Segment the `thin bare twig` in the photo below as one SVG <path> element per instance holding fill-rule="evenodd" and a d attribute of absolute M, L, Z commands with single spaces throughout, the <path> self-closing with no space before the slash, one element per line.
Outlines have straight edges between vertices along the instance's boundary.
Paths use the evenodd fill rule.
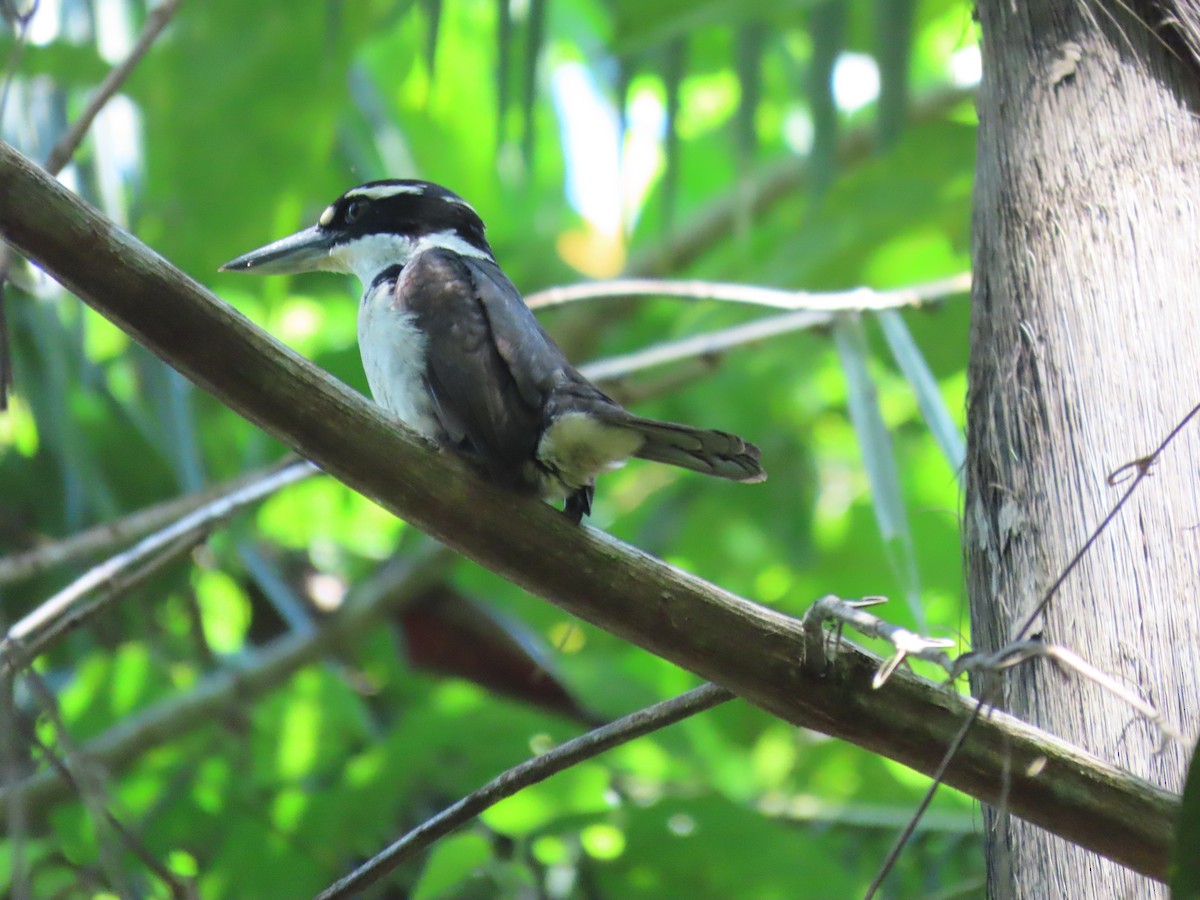
<path fill-rule="evenodd" d="M 93 804 L 94 810 L 100 814 L 121 840 L 169 889 L 175 900 L 186 900 L 196 895 L 153 855 L 137 835 L 121 822 L 119 818 L 105 804 Z M 26 724 L 22 724 L 21 731 L 28 742 L 35 747 L 63 781 L 69 784 L 77 794 L 83 795 L 84 789 L 74 775 L 65 760 L 57 754 Z"/>
<path fill-rule="evenodd" d="M 970 715 L 964 722 L 947 749 L 939 766 L 932 776 L 932 782 L 919 803 L 910 820 L 900 832 L 885 858 L 879 870 L 864 895 L 864 900 L 872 900 L 884 880 L 893 868 L 901 853 L 914 833 L 924 814 L 927 810 L 951 763 L 962 747 L 971 729 L 979 719 L 985 707 L 991 705 L 989 700 L 977 699 Z"/>
<path fill-rule="evenodd" d="M 592 380 L 599 381 L 618 379 L 646 369 L 695 358 L 710 359 L 726 351 L 742 345 L 824 325 L 832 321 L 834 313 L 800 311 L 761 319 L 713 332 L 660 343 L 632 353 L 608 358 L 581 366 L 580 371 Z"/>
<path fill-rule="evenodd" d="M 55 175 L 61 171 L 74 155 L 96 117 L 111 98 L 126 82 L 138 64 L 173 17 L 182 0 L 164 0 L 148 14 L 143 29 L 129 53 L 123 61 L 111 69 L 93 94 L 82 112 L 51 151 L 45 165 L 46 170 Z"/>
<path fill-rule="evenodd" d="M 873 311 L 923 305 L 969 292 L 971 284 L 970 272 L 964 273 L 912 287 L 880 291 L 865 287 L 835 292 L 794 291 L 753 285 L 699 280 L 637 279 L 621 279 L 548 288 L 531 294 L 525 299 L 529 308 L 538 309 L 586 300 L 643 297 L 666 297 L 680 299 L 722 301 L 796 311 L 824 312 Z"/>
<path fill-rule="evenodd" d="M 688 221 L 672 231 L 663 241 L 645 247 L 629 259 L 625 274 L 632 276 L 666 276 L 684 271 L 708 250 L 728 239 L 747 215 L 756 216 L 764 214 L 785 198 L 804 194 L 810 186 L 811 167 L 807 159 L 798 157 L 768 166 L 730 191 L 704 204 L 689 214 Z M 923 123 L 942 120 L 950 111 L 973 98 L 975 88 L 941 88 L 915 98 L 909 110 L 912 123 Z M 870 126 L 840 130 L 837 151 L 839 169 L 848 169 L 864 161 L 877 149 L 878 131 Z M 630 311 L 630 304 L 617 304 L 614 311 L 606 311 L 605 316 L 625 317 Z M 575 334 L 596 330 L 586 325 Z"/>
<path fill-rule="evenodd" d="M 883 602 L 885 598 L 868 598 L 861 601 L 847 601 L 829 594 L 815 602 L 803 619 L 807 637 L 805 661 L 816 667 L 813 674 L 822 674 L 824 667 L 824 622 L 831 620 L 851 627 L 861 634 L 890 642 L 897 651 L 880 666 L 872 683 L 875 688 L 881 687 L 902 663 L 913 656 L 943 668 L 953 681 L 967 672 L 990 673 L 1013 667 L 1033 658 L 1050 658 L 1097 684 L 1125 702 L 1160 730 L 1164 737 L 1183 743 L 1183 735 L 1160 714 L 1151 703 L 1106 673 L 1087 662 L 1068 648 L 1035 640 L 1014 642 L 989 655 L 971 651 L 952 659 L 944 650 L 955 645 L 954 640 L 923 637 L 866 612 L 862 607 Z"/>
<path fill-rule="evenodd" d="M 645 379 L 623 378 L 602 380 L 598 383 L 604 391 L 625 406 L 632 406 L 660 396 L 674 394 L 719 371 L 722 359 L 715 355 L 691 360 L 664 373 Z"/>
<path fill-rule="evenodd" d="M 1123 494 L 1072 558 L 1026 619 L 1013 637 L 1012 642 L 1017 643 L 1027 638 L 1038 617 L 1043 613 L 1068 577 L 1080 563 L 1084 556 L 1116 517 L 1147 476 L 1153 464 L 1169 445 L 1200 411 L 1200 404 L 1197 404 L 1180 420 L 1150 454 L 1126 464 L 1109 475 L 1108 483 L 1113 486 L 1130 472 L 1134 472 L 1134 477 Z"/>
<path fill-rule="evenodd" d="M 420 825 L 322 892 L 316 900 L 333 900 L 352 896 L 377 880 L 414 855 L 477 816 L 495 803 L 574 765 L 617 746 L 733 699 L 734 695 L 726 689 L 709 683 L 682 695 L 628 715 L 567 742 L 544 754 L 515 766 Z"/>
<path fill-rule="evenodd" d="M 217 499 L 144 539 L 132 548 L 116 555 L 92 569 L 44 602 L 12 626 L 4 640 L 0 642 L 0 654 L 6 652 L 8 642 L 27 641 L 40 630 L 48 627 L 82 597 L 122 572 L 158 554 L 164 548 L 198 529 L 209 527 L 287 485 L 303 479 L 318 471 L 312 463 L 300 461 L 291 464 L 271 476 Z"/>
<path fill-rule="evenodd" d="M 94 554 L 105 552 L 160 528 L 200 508 L 271 476 L 297 460 L 290 454 L 281 461 L 197 492 L 173 498 L 131 513 L 115 521 L 102 523 L 64 539 L 39 546 L 27 551 L 0 558 L 0 586 L 30 578 L 43 572 Z"/>
<path fill-rule="evenodd" d="M 1048 657 L 1074 670 L 1126 702 L 1158 729 L 1166 737 L 1186 744 L 1181 733 L 1146 700 L 1122 685 L 1109 675 L 1091 665 L 1067 648 L 1034 641 L 1025 641 L 1008 645 L 991 656 L 973 653 L 964 654 L 954 661 L 948 671 L 953 678 L 967 671 L 993 673 L 1036 657 Z M 901 831 L 864 896 L 864 900 L 871 900 L 892 868 L 931 803 L 947 769 L 985 708 L 994 707 L 998 688 L 992 688 L 982 697 L 977 699 L 971 714 L 948 748 L 930 785 L 908 823 Z M 924 659 L 942 665 L 938 660 L 922 655 Z M 886 637 L 885 631 L 881 630 L 875 636 Z"/>
<path fill-rule="evenodd" d="M 38 705 L 40 713 L 48 719 L 62 747 L 64 756 L 70 761 L 64 765 L 72 775 L 79 775 L 69 781 L 84 808 L 94 819 L 103 805 L 103 791 L 97 778 L 87 771 L 72 747 L 70 739 L 59 714 L 56 699 L 36 671 L 29 671 L 23 679 Z M 102 830 L 97 833 L 97 847 L 100 866 L 105 872 L 113 892 L 122 897 L 131 896 L 131 887 L 128 883 L 125 871 L 119 862 L 109 834 Z"/>
<path fill-rule="evenodd" d="M 354 587 L 340 611 L 326 619 L 311 633 L 289 632 L 261 648 L 239 656 L 235 663 L 205 676 L 184 693 L 163 700 L 125 718 L 79 748 L 83 756 L 110 773 L 119 773 L 149 750 L 212 721 L 233 704 L 246 704 L 286 683 L 293 673 L 343 646 L 350 653 L 351 639 L 398 611 L 423 593 L 435 580 L 444 577 L 447 565 L 455 558 L 449 550 L 432 542 L 423 542 L 401 558 L 397 556 Z M 54 771 L 42 770 L 9 785 L 0 794 L 0 814 L 20 804 L 30 820 L 43 816 L 49 804 L 63 796 L 63 785 Z"/>
<path fill-rule="evenodd" d="M 12 82 L 19 66 L 28 34 L 29 26 L 39 7 L 39 0 L 33 0 L 28 10 L 24 12 L 17 12 L 14 4 L 13 11 L 16 23 L 16 40 L 8 58 L 2 84 L 0 84 L 0 122 L 3 119 Z"/>
<path fill-rule="evenodd" d="M 1008 644 L 994 654 L 986 655 L 970 653 L 960 657 L 951 673 L 981 670 L 993 672 L 1013 667 L 1034 658 L 1048 658 L 1088 679 L 1130 706 L 1158 729 L 1162 736 L 1183 745 L 1187 744 L 1183 734 L 1162 715 L 1151 703 L 1135 691 L 1120 683 L 1115 677 L 1092 665 L 1066 646 L 1044 643 L 1036 638 Z"/>
<path fill-rule="evenodd" d="M 101 786 L 88 770 L 86 763 L 80 765 L 78 755 L 72 749 L 69 735 L 59 713 L 55 697 L 36 672 L 29 670 L 25 674 L 26 683 L 53 726 L 60 742 L 66 752 L 62 757 L 45 743 L 28 723 L 22 723 L 21 728 L 26 739 L 39 750 L 43 757 L 94 813 L 99 814 L 113 830 L 124 845 L 167 886 L 175 900 L 188 900 L 196 895 L 150 852 L 141 839 L 122 823 L 109 807 Z M 26 668 L 31 660 L 27 659 L 18 661 Z"/>
<path fill-rule="evenodd" d="M 15 698 L 15 677 L 0 671 L 0 726 L 0 776 L 0 781 L 5 796 L 12 796 L 12 802 L 5 807 L 5 828 L 10 847 L 10 894 L 14 900 L 28 900 L 31 894 L 26 858 L 26 841 L 28 830 L 28 805 L 24 796 L 19 793 L 13 794 L 13 787 L 21 783 L 22 768 L 21 749 L 17 737 L 19 730 L 16 726 L 18 714 Z"/>
<path fill-rule="evenodd" d="M 201 527 L 183 536 L 140 567 L 126 574 L 119 574 L 112 579 L 108 589 L 88 603 L 69 610 L 36 635 L 32 641 L 20 642 L 13 640 L 7 644 L 0 643 L 6 650 L 11 646 L 19 647 L 18 653 L 0 653 L 0 674 L 17 671 L 24 667 L 17 659 L 22 658 L 31 662 L 66 632 L 73 630 L 87 620 L 179 561 L 207 538 L 211 530 L 207 527 Z"/>
<path fill-rule="evenodd" d="M 11 347 L 7 314 L 7 271 L 9 263 L 10 251 L 7 245 L 0 244 L 0 412 L 7 412 L 9 393 L 14 380 Z"/>
<path fill-rule="evenodd" d="M 704 282 L 643 282 L 678 289 L 672 296 L 700 297 L 701 288 L 710 287 L 714 292 L 703 296 L 707 299 L 731 300 L 740 295 L 746 298 L 762 294 L 760 300 L 740 300 L 779 307 L 795 306 L 795 311 L 776 316 L 771 316 L 712 332 L 660 343 L 632 353 L 595 362 L 581 367 L 581 371 L 592 380 L 615 380 L 645 369 L 693 358 L 708 359 L 736 347 L 832 323 L 840 311 L 880 310 L 944 300 L 969 289 L 970 275 L 965 273 L 953 278 L 893 291 L 878 292 L 865 288 L 831 294 L 778 291 L 746 285 L 723 285 Z M 619 281 L 552 290 L 570 294 L 572 300 L 603 296 L 635 296 L 639 294 L 604 293 L 608 288 L 637 282 Z M 719 288 L 730 289 L 728 294 L 720 295 Z M 776 302 L 768 303 L 769 296 L 775 296 Z"/>
<path fill-rule="evenodd" d="M 57 175 L 71 160 L 100 111 L 123 85 L 174 15 L 182 0 L 163 0 L 148 16 L 142 31 L 127 57 L 109 71 L 81 113 L 51 150 L 44 167 L 50 174 Z M 7 398 L 13 380 L 11 352 L 5 308 L 5 287 L 11 262 L 11 252 L 6 245 L 0 245 L 0 411 L 7 409 Z M 18 19 L 20 28 L 17 44 L 9 61 L 9 67 L 0 96 L 0 120 L 7 98 L 9 85 L 24 43 L 29 21 L 37 10 L 39 3 L 35 0 L 29 11 Z"/>

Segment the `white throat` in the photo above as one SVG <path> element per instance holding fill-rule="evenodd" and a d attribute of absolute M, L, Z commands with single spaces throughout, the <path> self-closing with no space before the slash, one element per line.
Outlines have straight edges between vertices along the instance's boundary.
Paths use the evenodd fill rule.
<path fill-rule="evenodd" d="M 379 275 L 391 267 L 407 265 L 416 255 L 431 249 L 448 249 L 461 255 L 494 261 L 490 254 L 474 246 L 450 230 L 415 237 L 393 234 L 377 234 L 367 235 L 333 248 L 329 254 L 333 264 L 329 268 L 338 271 L 354 274 L 362 284 L 364 292 L 368 291 Z"/>

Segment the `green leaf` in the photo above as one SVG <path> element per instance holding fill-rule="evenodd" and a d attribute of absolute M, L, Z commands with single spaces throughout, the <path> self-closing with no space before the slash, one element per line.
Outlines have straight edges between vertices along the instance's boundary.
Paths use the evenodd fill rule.
<path fill-rule="evenodd" d="M 762 97 L 762 71 L 764 50 L 767 34 L 765 24 L 756 21 L 745 24 L 738 32 L 736 41 L 735 64 L 741 88 L 741 93 L 736 120 L 737 142 L 741 165 L 747 173 L 758 145 L 758 132 L 756 116 Z"/>
<path fill-rule="evenodd" d="M 251 607 L 242 587 L 225 572 L 211 569 L 197 570 L 193 578 L 206 640 L 216 653 L 233 653 L 242 648 L 251 619 Z"/>
<path fill-rule="evenodd" d="M 946 406 L 940 390 L 924 356 L 916 344 L 902 316 L 893 309 L 879 312 L 878 318 L 893 357 L 912 387 L 926 422 L 955 475 L 961 481 L 965 463 L 965 439 Z"/>
<path fill-rule="evenodd" d="M 90 87 L 100 82 L 108 72 L 109 66 L 97 53 L 94 47 L 58 41 L 49 45 L 39 46 L 23 45 L 21 52 L 21 75 L 27 77 L 38 75 L 50 76 L 59 85 L 75 85 Z M 0 59 L 9 60 L 14 50 L 14 43 L 10 34 L 5 34 L 0 40 Z"/>
<path fill-rule="evenodd" d="M 539 65 L 545 40 L 547 9 L 547 0 L 530 0 L 525 47 L 523 92 L 522 97 L 522 112 L 524 126 L 522 144 L 523 157 L 527 168 L 532 171 L 534 164 L 536 111 L 535 106 L 538 85 Z"/>
<path fill-rule="evenodd" d="M 436 73 L 436 58 L 438 46 L 439 33 L 442 15 L 442 0 L 421 0 L 428 21 L 425 53 L 427 66 L 432 80 Z"/>
<path fill-rule="evenodd" d="M 833 328 L 834 339 L 847 381 L 849 413 L 855 429 L 871 489 L 871 500 L 881 535 L 890 552 L 889 558 L 905 589 L 906 598 L 922 631 L 926 630 L 924 611 L 920 601 L 915 553 L 900 484 L 899 474 L 892 439 L 879 408 L 877 389 L 867 369 L 869 355 L 861 319 L 856 315 L 839 316 Z"/>
<path fill-rule="evenodd" d="M 675 210 L 679 177 L 681 144 L 678 119 L 681 101 L 681 87 L 686 68 L 687 42 L 684 37 L 672 41 L 663 48 L 661 54 L 664 86 L 666 98 L 665 109 L 665 169 L 662 181 L 661 196 L 662 221 L 666 229 L 670 227 Z"/>
<path fill-rule="evenodd" d="M 833 72 L 837 60 L 844 49 L 848 15 L 848 4 L 842 0 L 827 0 L 815 6 L 810 17 L 810 31 L 813 49 L 809 65 L 808 91 L 812 119 L 813 139 L 809 160 L 813 192 L 820 195 L 831 181 L 835 172 L 838 131 L 838 115 L 833 90 Z"/>
<path fill-rule="evenodd" d="M 729 27 L 761 19 L 782 20 L 793 19 L 801 12 L 814 6 L 818 0 L 761 0 L 755 3 L 746 3 L 741 0 L 708 0 L 704 3 L 687 0 L 662 0 L 652 3 L 635 0 L 616 0 L 616 23 L 613 45 L 617 52 L 626 53 L 641 50 L 706 27 Z"/>
<path fill-rule="evenodd" d="M 498 25 L 496 38 L 497 58 L 495 77 L 497 88 L 497 143 L 500 147 L 505 141 L 507 134 L 507 115 L 510 104 L 510 94 L 511 62 L 514 44 L 510 0 L 496 0 Z"/>
<path fill-rule="evenodd" d="M 509 836 L 521 836 L 543 827 L 561 816 L 603 812 L 611 808 L 610 796 L 611 782 L 608 771 L 598 764 L 581 764 L 556 775 L 546 781 L 528 787 L 516 794 L 503 800 L 483 813 L 481 817 L 489 827 Z"/>
<path fill-rule="evenodd" d="M 1200 896 L 1200 744 L 1194 749 L 1183 794 L 1181 809 L 1175 837 L 1170 873 L 1170 888 L 1172 900 L 1198 900 Z"/>
<path fill-rule="evenodd" d="M 431 852 L 420 879 L 412 895 L 413 900 L 435 900 L 449 896 L 460 886 L 488 864 L 492 855 L 487 841 L 480 834 L 468 833 L 446 838 L 437 843 Z"/>
<path fill-rule="evenodd" d="M 887 146 L 898 137 L 907 123 L 909 102 L 908 91 L 912 49 L 912 35 L 917 4 L 916 0 L 881 0 L 878 4 L 877 33 L 878 58 L 880 71 L 879 132 L 882 145 Z"/>

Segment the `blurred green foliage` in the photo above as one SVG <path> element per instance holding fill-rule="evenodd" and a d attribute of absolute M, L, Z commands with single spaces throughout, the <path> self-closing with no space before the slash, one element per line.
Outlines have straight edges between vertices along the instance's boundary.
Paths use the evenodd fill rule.
<path fill-rule="evenodd" d="M 480 210 L 501 263 L 525 291 L 684 258 L 670 273 L 809 290 L 916 285 L 966 269 L 975 126 L 962 87 L 977 47 L 969 2 L 929 0 L 911 6 L 911 46 L 897 54 L 876 5 L 862 0 L 679 3 L 287 2 L 185 2 L 64 175 L 83 194 L 244 313 L 351 385 L 366 390 L 355 344 L 356 286 L 334 276 L 260 280 L 215 273 L 221 262 L 308 223 L 343 189 L 371 178 L 416 176 L 448 184 Z M 484 571 L 458 563 L 446 578 L 490 646 L 539 644 L 573 709 L 549 710 L 416 665 L 413 623 L 394 622 L 284 682 L 150 744 L 103 779 L 103 798 L 158 858 L 212 898 L 302 897 L 316 892 L 407 829 L 545 745 L 579 734 L 584 718 L 612 718 L 693 686 L 694 676 L 577 621 Z M 499 805 L 367 896 L 402 897 L 839 898 L 861 894 L 927 783 L 901 767 L 735 702 L 568 771 Z M 929 434 L 914 394 L 869 316 L 867 368 L 889 433 L 910 539 L 900 561 L 881 539 L 839 359 L 828 332 L 795 333 L 726 355 L 716 367 L 637 404 L 639 413 L 737 431 L 760 444 L 771 481 L 745 488 L 636 462 L 600 482 L 594 524 L 705 579 L 795 616 L 821 594 L 893 596 L 886 617 L 915 628 L 904 571 L 916 570 L 924 619 L 938 637 L 967 631 L 959 548 L 957 473 Z M 68 296 L 49 286 L 7 297 L 17 385 L 0 423 L 0 555 L 23 550 L 270 462 L 283 450 Z M 199 552 L 62 641 L 37 664 L 76 746 L 242 662 L 287 630 L 287 599 L 337 596 L 416 543 L 403 524 L 326 478 L 291 487 L 214 535 Z M 41 160 L 146 15 L 141 0 L 47 1 L 15 71 L 3 124 L 5 138 Z M 166 889 L 79 800 L 34 810 L 27 832 L 0 842 L 0 873 L 22 854 L 37 897 L 166 896 Z M 579 363 L 746 321 L 758 313 L 711 302 L 593 302 L 544 314 Z M 981 896 L 980 826 L 973 802 L 944 790 L 883 891 L 891 897 Z M 956 422 L 964 409 L 968 310 L 963 297 L 904 317 Z M 580 202 L 580 194 L 619 195 L 615 151 L 585 125 L 623 121 L 626 175 L 646 190 L 622 226 Z M 0 617 L 8 625 L 82 570 L 81 564 L 0 588 Z M 881 140 L 877 87 L 902 77 L 911 88 L 904 130 Z M 834 59 L 834 116 L 814 116 L 811 68 Z M 49 746 L 67 746 L 43 709 L 19 691 L 17 703 Z M 836 146 L 827 172 L 807 151 Z M 840 6 L 845 28 L 814 27 Z M 662 378 L 651 370 L 627 389 Z"/>

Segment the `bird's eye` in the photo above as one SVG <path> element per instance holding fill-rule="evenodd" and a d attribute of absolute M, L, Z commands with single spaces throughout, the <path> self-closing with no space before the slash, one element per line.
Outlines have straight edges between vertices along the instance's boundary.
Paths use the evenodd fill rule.
<path fill-rule="evenodd" d="M 368 203 L 364 200 L 353 200 L 346 208 L 344 215 L 344 220 L 346 224 L 354 224 L 362 215 L 366 210 Z"/>

